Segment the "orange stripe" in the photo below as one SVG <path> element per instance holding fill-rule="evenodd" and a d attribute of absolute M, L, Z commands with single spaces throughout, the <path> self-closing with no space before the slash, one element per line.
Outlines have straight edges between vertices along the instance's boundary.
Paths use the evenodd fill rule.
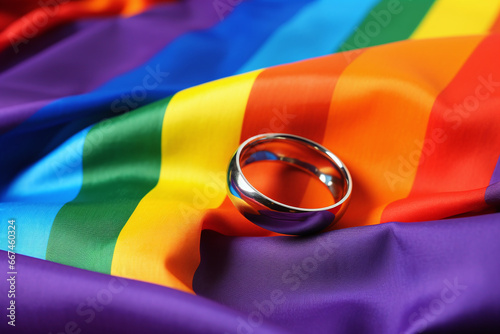
<path fill-rule="evenodd" d="M 351 62 L 364 51 L 358 50 L 341 54 L 337 54 L 296 63 L 265 69 L 257 78 L 253 86 L 248 102 L 243 123 L 240 143 L 254 135 L 269 132 L 284 132 L 303 136 L 318 142 L 322 142 L 331 101 L 331 97 L 340 75 Z M 205 215 L 203 228 L 215 230 L 227 235 L 275 235 L 252 224 L 238 214 L 230 201 L 226 200 L 218 209 L 210 210 Z M 283 173 L 294 172 L 285 166 L 277 165 L 272 168 L 268 167 L 265 172 L 252 177 L 264 177 L 266 182 L 259 182 L 263 187 L 261 191 L 267 194 L 280 194 L 287 197 L 285 202 L 292 203 L 298 201 L 304 205 L 305 201 L 314 201 L 314 184 L 310 184 L 307 178 L 301 179 L 295 178 L 294 191 L 283 192 L 280 183 L 273 180 L 287 178 Z"/>
<path fill-rule="evenodd" d="M 393 182 L 390 176 L 398 173 L 399 157 L 404 157 L 416 150 L 414 140 L 420 140 L 424 138 L 430 112 L 437 96 L 450 82 L 482 38 L 475 37 L 454 38 L 401 42 L 369 49 L 349 66 L 339 79 L 332 101 L 324 143 L 345 162 L 352 174 L 354 187 L 350 207 L 337 227 L 346 227 L 379 223 L 384 207 L 395 200 L 406 197 L 409 193 L 417 170 L 411 170 L 397 182 Z"/>
<path fill-rule="evenodd" d="M 500 114 L 497 103 L 500 98 L 500 66 L 497 66 L 500 55 L 500 35 L 491 35 L 480 44 L 451 83 L 438 97 L 430 117 L 426 136 L 423 142 L 422 154 L 419 161 L 414 162 L 408 158 L 408 164 L 419 165 L 414 185 L 408 199 L 401 203 L 395 203 L 387 208 L 383 218 L 384 221 L 394 220 L 417 221 L 421 219 L 421 214 L 411 215 L 403 212 L 406 205 L 411 212 L 414 202 L 418 202 L 422 196 L 444 192 L 441 199 L 428 207 L 429 212 L 426 217 L 430 219 L 438 219 L 478 209 L 467 205 L 460 206 L 459 192 L 469 192 L 476 195 L 479 188 L 482 193 L 477 204 L 485 206 L 484 194 L 496 165 L 500 148 L 500 133 L 497 128 L 500 123 Z M 438 207 L 447 201 L 447 210 Z M 457 197 L 449 196 L 447 192 L 457 192 Z"/>
<path fill-rule="evenodd" d="M 305 137 L 318 142 L 322 142 L 332 94 L 339 76 L 351 61 L 360 55 L 360 51 L 322 57 L 300 62 L 266 69 L 258 77 L 252 89 L 245 114 L 241 137 L 241 142 L 252 136 L 262 133 L 271 132 L 285 132 Z"/>

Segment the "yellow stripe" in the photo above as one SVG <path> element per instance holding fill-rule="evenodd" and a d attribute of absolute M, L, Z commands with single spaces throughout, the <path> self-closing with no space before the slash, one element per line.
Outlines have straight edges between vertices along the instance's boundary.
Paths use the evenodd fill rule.
<path fill-rule="evenodd" d="M 260 70 L 242 75 L 226 78 L 182 91 L 174 96 L 167 107 L 164 119 L 162 133 L 162 157 L 160 179 L 156 187 L 142 199 L 118 237 L 112 263 L 111 274 L 159 284 L 186 291 L 192 292 L 192 279 L 199 262 L 199 243 L 203 214 L 206 209 L 219 207 L 226 195 L 225 176 L 227 165 L 232 154 L 238 145 L 247 101 L 254 82 Z"/>
<path fill-rule="evenodd" d="M 488 32 L 498 15 L 500 8 L 500 0 L 480 0 L 476 1 L 466 0 L 437 0 L 431 8 L 429 12 L 412 35 L 411 39 L 417 39 L 464 35 L 483 34 Z"/>

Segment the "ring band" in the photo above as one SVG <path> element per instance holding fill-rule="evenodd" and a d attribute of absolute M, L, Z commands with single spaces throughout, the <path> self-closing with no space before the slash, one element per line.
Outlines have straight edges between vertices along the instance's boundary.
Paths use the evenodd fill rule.
<path fill-rule="evenodd" d="M 262 134 L 250 138 L 241 144 L 232 157 L 229 164 L 227 177 L 228 195 L 232 202 L 242 215 L 255 224 L 269 230 L 282 234 L 301 235 L 319 232 L 339 220 L 347 208 L 352 190 L 352 181 L 349 171 L 340 159 L 324 147 L 310 140 L 299 136 L 287 134 Z M 243 173 L 242 168 L 257 161 L 280 161 L 294 166 L 318 178 L 328 189 L 335 200 L 335 204 L 325 207 L 311 209 L 291 206 L 272 199 L 258 191 L 247 179 Z"/>

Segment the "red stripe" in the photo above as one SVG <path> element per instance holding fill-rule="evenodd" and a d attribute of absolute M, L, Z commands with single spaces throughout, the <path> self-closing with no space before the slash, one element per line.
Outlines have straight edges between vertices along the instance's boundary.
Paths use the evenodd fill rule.
<path fill-rule="evenodd" d="M 13 21 L 11 17 L 4 19 L 0 18 L 0 25 L 4 25 L 9 22 L 8 26 L 4 30 L 0 31 L 0 51 L 8 47 L 13 43 L 18 43 L 25 42 L 38 36 L 55 27 L 78 20 L 91 17 L 108 16 L 116 15 L 122 13 L 127 7 L 129 1 L 110 1 L 103 6 L 98 0 L 75 1 L 57 0 L 38 1 L 35 6 L 28 7 L 26 3 L 16 4 L 18 0 L 7 3 L 14 9 L 21 7 L 27 9 L 32 9 L 32 11 L 26 13 L 21 17 Z M 145 8 L 138 8 L 137 14 L 153 4 L 165 2 L 172 2 L 176 0 L 143 0 L 142 3 Z"/>
<path fill-rule="evenodd" d="M 358 50 L 351 52 L 341 53 L 286 65 L 269 68 L 260 73 L 255 82 L 249 97 L 242 127 L 240 142 L 258 134 L 272 132 L 278 132 L 289 133 L 305 137 L 320 143 L 323 141 L 332 95 L 339 77 L 344 70 L 363 51 Z M 270 235 L 274 234 L 253 225 L 237 213 L 231 202 L 227 200 L 216 210 L 211 210 L 205 214 L 203 228 L 216 230 L 228 235 Z M 294 185 L 295 191 L 287 193 L 289 197 L 286 203 L 300 201 L 308 185 L 307 179 L 302 180 L 297 179 Z M 261 173 L 267 180 L 282 179 L 287 171 L 277 166 L 274 168 L 266 169 L 265 173 Z M 280 192 L 280 182 L 270 182 L 263 192 L 268 194 Z"/>
<path fill-rule="evenodd" d="M 275 67 L 264 70 L 258 77 L 252 89 L 245 114 L 241 136 L 241 142 L 252 136 L 262 133 L 271 132 L 284 132 L 299 135 L 318 142 L 322 142 L 330 104 L 333 92 L 339 76 L 348 64 L 348 58 L 357 56 L 361 53 L 357 52 L 347 56 L 338 54 L 282 66 Z"/>
<path fill-rule="evenodd" d="M 482 41 L 449 85 L 437 98 L 430 117 L 420 159 L 416 177 L 409 198 L 389 204 L 384 211 L 381 221 L 416 221 L 424 219 L 439 219 L 482 207 L 484 203 L 484 193 L 495 167 L 500 147 L 500 114 L 497 103 L 500 99 L 500 67 L 498 61 L 500 54 L 500 35 L 492 35 Z M 418 212 L 427 209 L 426 213 Z M 412 163 L 409 156 L 407 162 Z M 426 196 L 429 200 L 422 200 Z"/>
<path fill-rule="evenodd" d="M 496 33 L 500 33 L 500 14 L 499 14 L 495 22 L 491 28 L 490 31 Z"/>
<path fill-rule="evenodd" d="M 465 191 L 459 192 L 449 192 L 414 195 L 410 197 L 390 204 L 384 212 L 383 218 L 383 222 L 397 221 L 404 222 L 408 222 L 434 220 L 439 218 L 449 217 L 471 212 L 477 212 L 489 208 L 484 200 L 485 188 Z"/>

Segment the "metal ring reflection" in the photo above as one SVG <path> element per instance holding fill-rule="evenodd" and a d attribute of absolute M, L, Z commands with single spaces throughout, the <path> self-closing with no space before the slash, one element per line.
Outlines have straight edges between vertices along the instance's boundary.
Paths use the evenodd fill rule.
<path fill-rule="evenodd" d="M 281 234 L 301 235 L 319 232 L 339 220 L 347 208 L 352 190 L 352 181 L 349 171 L 340 159 L 324 147 L 312 141 L 302 137 L 288 134 L 262 134 L 250 138 L 240 145 L 230 160 L 227 177 L 228 195 L 235 206 L 247 219 L 264 228 Z M 335 204 L 325 207 L 312 209 L 291 206 L 272 199 L 258 191 L 247 179 L 243 173 L 242 168 L 250 164 L 260 161 L 274 161 L 290 164 L 318 178 L 328 189 L 333 197 Z"/>

